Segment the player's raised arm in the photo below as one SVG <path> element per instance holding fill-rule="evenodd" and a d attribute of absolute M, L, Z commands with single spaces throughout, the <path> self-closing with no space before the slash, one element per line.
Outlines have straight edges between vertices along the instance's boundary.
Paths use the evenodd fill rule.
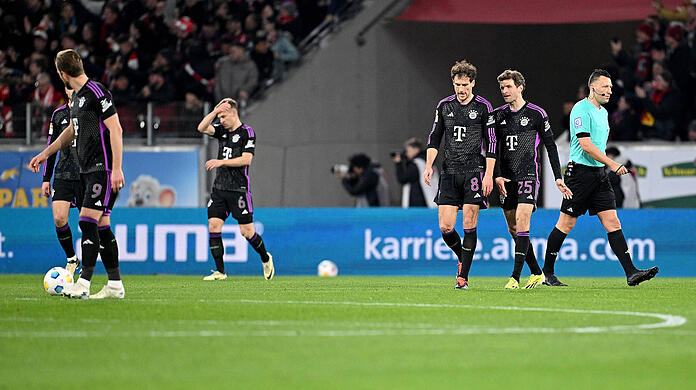
<path fill-rule="evenodd" d="M 49 157 L 53 155 L 60 150 L 66 147 L 73 141 L 75 136 L 72 123 L 71 123 L 54 142 L 50 144 L 41 152 L 37 155 L 32 158 L 30 162 L 30 167 L 33 173 L 37 173 L 39 172 L 41 164 L 46 161 Z"/>
<path fill-rule="evenodd" d="M 216 107 L 201 120 L 197 128 L 197 132 L 211 136 L 215 135 L 215 128 L 211 124 L 219 112 L 224 111 L 232 109 L 228 102 L 222 101 L 216 105 Z"/>

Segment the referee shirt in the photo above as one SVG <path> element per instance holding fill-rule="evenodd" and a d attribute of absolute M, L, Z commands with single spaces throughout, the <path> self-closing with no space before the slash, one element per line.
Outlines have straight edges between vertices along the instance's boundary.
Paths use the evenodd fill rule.
<path fill-rule="evenodd" d="M 592 143 L 603 153 L 605 152 L 609 132 L 608 117 L 608 111 L 603 107 L 598 108 L 586 98 L 574 104 L 570 117 L 570 160 L 576 163 L 592 167 L 603 167 L 604 164 L 594 159 L 582 150 L 578 138 L 590 137 Z"/>

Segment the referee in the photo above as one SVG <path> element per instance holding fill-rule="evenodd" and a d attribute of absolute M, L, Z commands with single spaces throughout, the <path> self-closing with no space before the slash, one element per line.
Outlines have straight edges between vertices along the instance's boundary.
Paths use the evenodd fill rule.
<path fill-rule="evenodd" d="M 543 270 L 545 277 L 544 285 L 553 286 L 567 286 L 554 275 L 554 263 L 564 240 L 576 224 L 577 218 L 589 211 L 590 215 L 596 215 L 606 230 L 610 247 L 619 260 L 625 272 L 629 286 L 634 286 L 655 276 L 659 270 L 657 266 L 646 270 L 638 270 L 633 264 L 616 210 L 615 195 L 604 169 L 605 165 L 619 176 L 628 173 L 627 168 L 606 156 L 605 152 L 609 131 L 607 110 L 601 106 L 609 101 L 612 91 L 612 83 L 609 72 L 596 68 L 589 77 L 588 84 L 590 91 L 589 97 L 576 103 L 570 113 L 570 160 L 565 174 L 564 181 L 573 194 L 571 199 L 563 199 L 557 224 L 548 237 Z"/>

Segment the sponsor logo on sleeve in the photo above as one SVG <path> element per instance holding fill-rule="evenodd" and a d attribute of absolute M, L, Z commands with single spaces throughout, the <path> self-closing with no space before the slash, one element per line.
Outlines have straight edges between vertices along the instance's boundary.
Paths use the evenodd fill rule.
<path fill-rule="evenodd" d="M 102 111 L 103 113 L 106 112 L 108 108 L 112 106 L 112 102 L 106 99 L 105 99 L 101 101 Z"/>
<path fill-rule="evenodd" d="M 582 118 L 580 117 L 578 117 L 573 120 L 574 128 L 576 129 L 581 128 L 583 124 L 582 123 Z"/>

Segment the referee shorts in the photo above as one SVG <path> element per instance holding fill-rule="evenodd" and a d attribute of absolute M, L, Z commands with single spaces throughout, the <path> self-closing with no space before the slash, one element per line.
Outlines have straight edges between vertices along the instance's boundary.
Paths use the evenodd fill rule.
<path fill-rule="evenodd" d="M 600 212 L 608 210 L 616 210 L 615 194 L 609 180 L 604 167 L 592 167 L 575 163 L 571 161 L 568 165 L 564 177 L 565 184 L 573 193 L 572 199 L 563 199 L 560 211 L 573 217 L 577 217 L 584 214 L 589 210 L 589 215 L 595 215 Z"/>

